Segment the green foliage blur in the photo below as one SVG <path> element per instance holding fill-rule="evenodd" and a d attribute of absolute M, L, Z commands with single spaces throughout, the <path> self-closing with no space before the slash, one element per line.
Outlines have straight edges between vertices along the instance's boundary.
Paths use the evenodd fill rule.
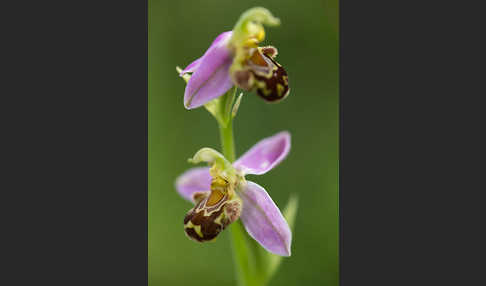
<path fill-rule="evenodd" d="M 292 256 L 285 259 L 269 285 L 338 285 L 338 112 L 338 42 L 339 36 L 337 0 L 255 1 L 230 1 L 224 0 L 190 1 L 186 0 L 174 1 L 148 0 L 149 65 L 149 112 L 148 125 L 149 147 L 148 242 L 149 286 L 174 285 L 236 285 L 236 281 L 228 232 L 223 232 L 214 243 L 199 244 L 186 238 L 183 229 L 183 217 L 192 206 L 177 195 L 173 183 L 178 175 L 192 166 L 187 161 L 196 151 L 205 146 L 220 150 L 219 136 L 216 120 L 203 108 L 188 111 L 183 107 L 184 82 L 175 71 L 176 66 L 184 67 L 203 53 L 218 34 L 232 29 L 240 14 L 247 9 L 256 6 L 266 7 L 283 22 L 280 27 L 266 28 L 266 39 L 261 45 L 271 44 L 279 49 L 277 60 L 288 71 L 291 94 L 279 104 L 267 104 L 254 93 L 245 94 L 234 124 L 237 157 L 261 139 L 283 130 L 289 130 L 292 135 L 292 149 L 287 159 L 267 174 L 260 176 L 246 176 L 265 188 L 280 208 L 284 208 L 291 194 L 298 194 L 299 204 L 292 244 Z"/>

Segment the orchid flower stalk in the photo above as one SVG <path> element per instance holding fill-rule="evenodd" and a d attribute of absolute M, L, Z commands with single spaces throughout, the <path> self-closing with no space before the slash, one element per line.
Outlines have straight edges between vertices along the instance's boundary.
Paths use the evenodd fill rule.
<path fill-rule="evenodd" d="M 297 201 L 294 196 L 282 213 L 265 189 L 260 185 L 245 178 L 247 174 L 262 175 L 274 168 L 288 155 L 291 145 L 291 137 L 289 132 L 283 131 L 260 141 L 235 161 L 235 153 L 232 120 L 236 116 L 243 94 L 236 96 L 237 87 L 247 92 L 254 91 L 267 102 L 277 102 L 288 96 L 289 90 L 287 72 L 274 59 L 277 54 L 277 49 L 271 46 L 261 47 L 257 46 L 266 37 L 263 25 L 276 26 L 281 22 L 266 9 L 258 7 L 244 12 L 232 31 L 224 32 L 217 37 L 203 56 L 193 62 L 183 69 L 177 68 L 179 74 L 187 83 L 184 95 L 184 105 L 187 110 L 203 106 L 217 119 L 221 136 L 222 153 L 207 147 L 201 149 L 188 161 L 195 164 L 207 162 L 208 167 L 195 167 L 185 172 L 176 179 L 175 187 L 179 194 L 194 205 L 184 216 L 184 231 L 187 237 L 197 242 L 206 242 L 215 240 L 224 229 L 230 228 L 238 280 L 240 286 L 258 286 L 265 285 L 276 271 L 283 257 L 291 256 L 292 227 L 297 208 Z"/>

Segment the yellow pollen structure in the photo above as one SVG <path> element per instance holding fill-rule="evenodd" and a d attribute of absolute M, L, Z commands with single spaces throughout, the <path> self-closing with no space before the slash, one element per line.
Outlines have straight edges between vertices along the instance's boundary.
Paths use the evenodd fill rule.
<path fill-rule="evenodd" d="M 252 47 L 256 48 L 257 47 L 259 42 L 261 42 L 256 38 L 249 38 L 244 42 L 244 46 L 247 47 Z"/>
<path fill-rule="evenodd" d="M 263 41 L 265 37 L 265 31 L 263 27 L 258 27 L 258 31 L 253 33 L 243 42 L 243 46 L 249 48 L 257 48 L 259 43 Z"/>
<path fill-rule="evenodd" d="M 226 180 L 220 177 L 217 177 L 213 179 L 211 183 L 211 187 L 210 187 L 212 191 L 215 190 L 217 190 L 223 193 L 225 193 L 229 184 Z"/>
<path fill-rule="evenodd" d="M 257 35 L 257 38 L 259 42 L 263 41 L 265 37 L 265 32 L 263 28 L 261 28 Z"/>

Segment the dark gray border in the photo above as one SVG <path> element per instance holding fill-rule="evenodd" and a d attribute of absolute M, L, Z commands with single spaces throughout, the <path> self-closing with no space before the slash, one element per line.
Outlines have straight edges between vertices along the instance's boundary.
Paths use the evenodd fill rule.
<path fill-rule="evenodd" d="M 484 82 L 484 36 L 484 18 L 479 7 L 472 8 L 470 3 L 453 3 L 425 1 L 358 1 L 340 0 L 340 101 L 341 105 L 340 206 L 340 273 L 341 285 L 486 285 L 484 273 L 484 199 L 477 198 L 486 190 L 484 180 L 484 103 L 480 103 L 486 94 Z"/>
<path fill-rule="evenodd" d="M 3 75 L 1 97 L 2 121 L 6 127 L 2 129 L 3 154 L 2 193 L 3 217 L 8 223 L 2 224 L 3 258 L 2 285 L 147 285 L 147 280 L 147 13 L 147 2 L 143 0 L 125 1 L 29 1 L 3 3 L 1 8 L 5 31 L 2 37 L 2 46 L 7 49 L 2 60 Z"/>

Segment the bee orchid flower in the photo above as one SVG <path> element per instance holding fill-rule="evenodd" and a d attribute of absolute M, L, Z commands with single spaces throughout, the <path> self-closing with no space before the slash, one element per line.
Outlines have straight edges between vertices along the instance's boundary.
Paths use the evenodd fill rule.
<path fill-rule="evenodd" d="M 181 77 L 192 74 L 187 84 L 184 95 L 184 106 L 188 109 L 197 108 L 214 99 L 223 95 L 234 85 L 244 90 L 249 91 L 255 90 L 258 95 L 267 101 L 272 102 L 280 101 L 289 94 L 288 77 L 284 68 L 274 60 L 278 50 L 273 46 L 259 47 L 258 43 L 264 40 L 265 34 L 263 24 L 271 26 L 279 25 L 280 21 L 276 18 L 265 8 L 258 7 L 249 10 L 242 15 L 232 31 L 228 31 L 217 36 L 203 56 L 195 60 L 180 72 Z"/>
<path fill-rule="evenodd" d="M 240 218 L 248 234 L 270 252 L 282 256 L 290 256 L 292 235 L 288 224 L 281 212 L 272 199 L 263 187 L 245 179 L 245 174 L 261 175 L 271 170 L 287 156 L 290 150 L 290 134 L 284 131 L 260 141 L 232 164 L 226 160 L 222 154 L 210 148 L 201 148 L 190 161 L 194 163 L 207 162 L 210 167 L 198 167 L 190 169 L 176 179 L 176 189 L 181 196 L 196 205 L 186 215 L 184 219 L 184 229 L 187 236 L 195 241 L 202 242 L 214 240 L 228 225 Z"/>

